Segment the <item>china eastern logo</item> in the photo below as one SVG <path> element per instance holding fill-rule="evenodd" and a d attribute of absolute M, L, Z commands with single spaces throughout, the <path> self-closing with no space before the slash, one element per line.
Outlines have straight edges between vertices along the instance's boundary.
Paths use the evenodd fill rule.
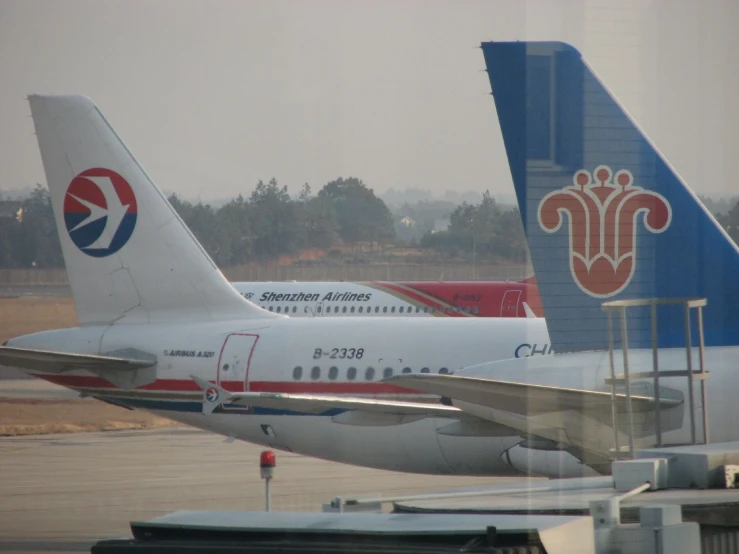
<path fill-rule="evenodd" d="M 596 168 L 592 175 L 584 168 L 573 175 L 573 185 L 547 194 L 540 202 L 537 216 L 541 228 L 550 234 L 560 230 L 566 212 L 569 220 L 569 257 L 571 274 L 581 290 L 594 298 L 605 298 L 613 296 L 624 290 L 632 280 L 636 267 L 636 260 L 638 215 L 643 212 L 645 228 L 652 233 L 661 233 L 670 226 L 672 213 L 670 205 L 662 195 L 633 185 L 633 175 L 628 171 L 623 169 L 613 174 L 611 168 L 603 165 Z"/>
<path fill-rule="evenodd" d="M 94 257 L 106 257 L 120 250 L 130 238 L 136 225 L 137 215 L 137 203 L 132 188 L 122 176 L 112 170 L 101 168 L 93 168 L 78 174 L 69 184 L 64 201 L 64 221 L 71 240 L 83 252 Z"/>

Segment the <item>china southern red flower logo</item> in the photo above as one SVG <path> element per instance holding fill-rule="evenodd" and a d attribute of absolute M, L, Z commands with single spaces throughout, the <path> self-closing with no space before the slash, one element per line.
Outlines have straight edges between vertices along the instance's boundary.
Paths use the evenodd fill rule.
<path fill-rule="evenodd" d="M 634 276 L 636 260 L 638 215 L 642 212 L 645 228 L 652 233 L 661 233 L 669 227 L 672 215 L 670 205 L 662 195 L 633 185 L 634 178 L 629 171 L 622 169 L 614 174 L 609 166 L 600 165 L 592 174 L 583 168 L 573 175 L 573 184 L 547 194 L 539 203 L 537 216 L 541 228 L 550 234 L 559 230 L 567 213 L 569 225 L 569 256 L 571 273 L 579 288 L 592 297 L 603 298 L 614 296 L 626 288 Z"/>

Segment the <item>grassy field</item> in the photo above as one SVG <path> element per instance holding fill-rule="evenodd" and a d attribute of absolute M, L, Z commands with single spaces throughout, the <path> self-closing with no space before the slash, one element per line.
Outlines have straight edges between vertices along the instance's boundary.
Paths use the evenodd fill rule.
<path fill-rule="evenodd" d="M 150 428 L 171 425 L 170 421 L 142 411 L 131 411 L 91 399 L 58 399 L 8 398 L 0 397 L 0 435 L 19 435 Z M 17 298 L 0 298 L 0 343 L 12 337 L 51 329 L 76 326 L 77 322 L 72 298 L 21 297 Z M 2 379 L 25 377 L 23 373 L 1 368 Z"/>
<path fill-rule="evenodd" d="M 21 298 L 0 298 L 0 343 L 12 337 L 51 329 L 77 326 L 76 315 L 72 298 L 19 297 Z"/>
<path fill-rule="evenodd" d="M 79 432 L 142 429 L 166 426 L 176 424 L 169 420 L 157 417 L 143 411 L 133 411 L 113 406 L 91 398 L 74 400 L 11 398 L 0 397 L 0 436 L 11 436 Z"/>

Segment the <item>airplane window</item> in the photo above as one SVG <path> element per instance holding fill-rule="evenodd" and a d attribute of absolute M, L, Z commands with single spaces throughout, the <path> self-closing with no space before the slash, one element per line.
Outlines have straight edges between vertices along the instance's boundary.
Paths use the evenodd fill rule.
<path fill-rule="evenodd" d="M 278 306 L 275 311 L 278 313 L 282 312 L 281 311 L 281 308 L 282 307 Z"/>
<path fill-rule="evenodd" d="M 368 367 L 365 372 L 365 380 L 370 381 L 374 378 L 374 375 L 375 371 L 373 367 Z"/>
<path fill-rule="evenodd" d="M 395 306 L 391 307 L 391 313 L 395 313 L 395 307 L 393 307 Z"/>
<path fill-rule="evenodd" d="M 328 374 L 328 378 L 331 380 L 335 380 L 337 378 L 338 374 L 338 369 L 336 366 L 332 366 L 329 370 Z"/>
<path fill-rule="evenodd" d="M 465 313 L 470 313 L 470 307 L 468 306 L 466 307 L 465 308 Z"/>
<path fill-rule="evenodd" d="M 354 313 L 355 311 L 355 307 L 352 306 L 350 310 L 351 313 Z"/>
<path fill-rule="evenodd" d="M 440 368 L 438 373 L 441 374 L 449 374 L 449 372 L 448 368 L 443 367 L 441 368 Z"/>
<path fill-rule="evenodd" d="M 302 377 L 302 367 L 300 366 L 296 366 L 293 371 L 293 379 L 296 380 L 300 380 Z"/>
<path fill-rule="evenodd" d="M 379 313 L 379 311 L 380 307 L 378 306 L 376 306 L 375 309 L 375 313 Z"/>
<path fill-rule="evenodd" d="M 419 313 L 420 311 L 420 307 L 417 306 L 416 309 L 416 313 Z"/>
<path fill-rule="evenodd" d="M 399 309 L 399 313 L 403 313 L 404 311 L 404 307 L 400 307 Z"/>
<path fill-rule="evenodd" d="M 424 307 L 424 310 L 423 308 L 424 313 L 428 313 L 428 307 Z"/>
<path fill-rule="evenodd" d="M 423 367 L 420 371 L 420 373 L 429 373 L 430 371 L 428 367 Z"/>
<path fill-rule="evenodd" d="M 345 313 L 346 313 L 347 309 L 347 308 L 345 305 L 342 309 L 342 312 Z"/>
<path fill-rule="evenodd" d="M 314 380 L 318 380 L 320 376 L 320 367 L 318 366 L 314 366 L 311 370 L 311 379 Z"/>
<path fill-rule="evenodd" d="M 408 374 L 412 372 L 412 371 L 410 367 L 406 367 L 402 369 L 402 373 L 404 374 Z"/>
<path fill-rule="evenodd" d="M 393 368 L 389 367 L 386 367 L 384 370 L 383 374 L 383 378 L 387 379 L 393 376 Z"/>
<path fill-rule="evenodd" d="M 273 307 L 271 306 L 269 306 L 268 310 L 271 311 L 273 311 Z"/>
<path fill-rule="evenodd" d="M 297 306 L 293 306 L 292 311 L 292 313 L 296 313 L 297 309 Z"/>
<path fill-rule="evenodd" d="M 386 306 L 384 307 L 383 308 L 383 313 L 387 313 L 387 306 Z"/>
<path fill-rule="evenodd" d="M 473 311 L 476 315 L 478 312 L 478 307 L 476 306 L 473 309 Z"/>
<path fill-rule="evenodd" d="M 347 371 L 347 380 L 355 380 L 357 371 L 356 367 L 349 367 Z"/>
<path fill-rule="evenodd" d="M 322 312 L 322 308 L 323 307 L 319 306 L 317 308 L 317 313 L 321 313 Z"/>
<path fill-rule="evenodd" d="M 339 306 L 336 306 L 334 309 L 334 313 L 339 313 Z"/>
<path fill-rule="evenodd" d="M 308 313 L 309 309 L 307 305 L 305 308 L 304 306 L 304 313 Z"/>
<path fill-rule="evenodd" d="M 360 313 L 363 313 L 363 307 L 360 306 L 358 309 L 359 314 Z"/>

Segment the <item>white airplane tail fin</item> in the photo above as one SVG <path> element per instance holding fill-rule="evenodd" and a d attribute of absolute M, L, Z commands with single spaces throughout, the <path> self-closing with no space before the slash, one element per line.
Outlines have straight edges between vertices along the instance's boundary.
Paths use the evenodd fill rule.
<path fill-rule="evenodd" d="M 68 275 L 80 324 L 141 323 L 161 321 L 212 320 L 279 317 L 248 302 L 227 281 L 92 101 L 82 96 L 30 96 L 29 99 Z"/>

